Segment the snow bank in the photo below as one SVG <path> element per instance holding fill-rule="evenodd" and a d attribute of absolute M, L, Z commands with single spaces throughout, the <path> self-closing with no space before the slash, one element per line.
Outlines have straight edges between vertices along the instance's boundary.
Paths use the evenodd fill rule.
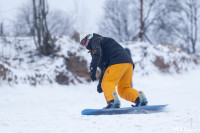
<path fill-rule="evenodd" d="M 135 73 L 139 73 L 143 75 L 145 74 L 150 75 L 148 74 L 159 73 L 170 74 L 181 73 L 195 69 L 199 68 L 200 60 L 200 56 L 195 54 L 188 54 L 183 51 L 179 48 L 173 47 L 175 46 L 159 45 L 152 45 L 148 43 L 140 42 L 129 42 L 121 45 L 130 49 L 132 53 L 132 58 L 136 65 L 135 69 Z"/>
<path fill-rule="evenodd" d="M 75 84 L 80 83 L 84 83 L 89 81 L 88 71 L 88 67 L 91 60 L 90 54 L 76 42 L 67 36 L 56 37 L 56 43 L 57 47 L 60 47 L 60 51 L 56 55 L 52 57 L 41 56 L 37 54 L 36 48 L 34 43 L 33 38 L 28 37 L 10 38 L 6 38 L 0 39 L 0 51 L 1 49 L 0 66 L 1 72 L 0 77 L 0 81 L 11 84 L 15 84 L 22 83 L 34 85 L 41 84 L 52 84 L 50 83 L 68 84 L 72 83 Z M 136 65 L 135 70 L 136 74 L 144 75 L 156 73 L 166 73 L 171 74 L 176 73 L 180 73 L 191 70 L 197 68 L 200 62 L 199 59 L 200 59 L 199 55 L 190 55 L 185 53 L 179 49 L 172 47 L 161 45 L 150 45 L 149 43 L 133 42 L 129 42 L 125 44 L 122 44 L 123 47 L 127 47 L 131 49 L 133 59 Z"/>
<path fill-rule="evenodd" d="M 33 38 L 22 37 L 16 38 L 6 38 L 0 39 L 0 49 L 2 50 L 0 59 L 1 71 L 1 82 L 5 82 L 10 84 L 27 83 L 33 85 L 39 84 L 43 84 L 56 83 L 56 78 L 58 78 L 58 80 L 61 73 L 63 74 L 66 79 L 64 80 L 67 80 L 66 84 L 68 84 L 72 81 L 75 85 L 78 82 L 85 82 L 85 79 L 83 78 L 78 77 L 66 69 L 65 59 L 67 59 L 70 52 L 71 53 L 75 53 L 75 56 L 79 56 L 81 61 L 82 60 L 86 60 L 84 57 L 85 53 L 88 53 L 82 49 L 81 49 L 79 45 L 68 37 L 64 36 L 66 37 L 58 37 L 56 43 L 57 46 L 60 46 L 61 49 L 59 53 L 58 53 L 53 57 L 39 56 L 36 50 L 35 44 L 34 43 Z"/>

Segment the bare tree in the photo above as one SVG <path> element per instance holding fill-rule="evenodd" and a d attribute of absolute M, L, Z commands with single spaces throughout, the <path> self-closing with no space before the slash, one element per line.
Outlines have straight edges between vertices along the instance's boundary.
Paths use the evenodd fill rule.
<path fill-rule="evenodd" d="M 32 4 L 30 0 L 29 2 L 24 4 L 18 9 L 18 13 L 14 22 L 13 23 L 13 31 L 15 36 L 33 36 L 33 15 Z"/>
<path fill-rule="evenodd" d="M 164 43 L 183 47 L 184 49 L 190 53 L 194 53 L 196 52 L 196 48 L 195 47 L 197 43 L 198 37 L 198 24 L 200 20 L 198 17 L 198 13 L 200 8 L 199 3 L 197 0 L 183 0 L 185 1 L 179 0 L 167 0 L 163 3 L 162 10 L 157 10 L 156 16 L 162 16 L 154 22 L 154 32 L 156 32 L 156 37 L 158 42 L 160 43 Z"/>
<path fill-rule="evenodd" d="M 54 10 L 56 11 L 51 11 L 49 14 L 47 19 L 48 21 L 49 30 L 51 34 L 56 36 L 57 35 L 71 35 L 73 30 L 73 26 L 72 28 L 73 24 L 72 21 L 69 16 L 70 15 L 68 15 L 64 12 L 60 10 Z"/>
<path fill-rule="evenodd" d="M 143 17 L 143 0 L 140 0 L 140 6 L 141 4 L 140 11 L 140 31 L 139 35 L 141 42 L 143 39 L 144 31 L 143 33 L 144 29 L 143 31 L 144 26 Z"/>
<path fill-rule="evenodd" d="M 186 0 L 188 1 L 184 1 L 186 2 L 181 4 L 183 4 L 182 7 L 183 7 L 182 9 L 186 17 L 186 20 L 184 20 L 185 24 L 185 28 L 184 28 L 186 35 L 184 39 L 187 43 L 188 41 L 192 48 L 192 53 L 195 53 L 196 52 L 196 48 L 198 33 L 198 27 L 197 23 L 198 23 L 200 19 L 198 17 L 198 15 L 197 17 L 200 7 L 200 5 L 197 0 Z"/>
<path fill-rule="evenodd" d="M 107 0 L 105 3 L 104 10 L 105 14 L 100 24 L 100 31 L 103 31 L 103 34 L 114 38 L 119 41 L 129 41 L 132 37 L 133 35 L 132 31 L 134 31 L 133 29 L 137 26 L 129 24 L 133 22 L 131 19 L 131 11 L 129 5 L 130 5 L 130 1 L 116 0 Z M 129 27 L 132 26 L 134 27 Z"/>
<path fill-rule="evenodd" d="M 3 22 L 1 22 L 0 25 L 0 36 L 3 36 L 4 32 L 3 26 Z"/>
<path fill-rule="evenodd" d="M 171 1 L 173 0 L 164 0 L 158 4 L 160 5 L 158 6 L 157 7 L 157 11 L 156 9 L 155 14 L 156 18 L 154 20 L 153 24 L 153 28 L 151 32 L 152 35 L 153 33 L 153 37 L 156 42 L 163 44 L 168 44 L 173 45 L 177 42 L 174 41 L 178 41 L 174 35 L 172 34 L 173 32 L 173 28 L 177 26 L 175 25 L 178 24 L 179 18 L 176 17 L 179 16 L 180 7 L 181 8 L 179 4 L 177 4 L 177 0 Z M 176 22 L 178 23 L 173 23 Z"/>
<path fill-rule="evenodd" d="M 145 39 L 151 43 L 151 42 L 148 36 L 147 35 L 148 30 L 150 26 L 152 26 L 154 21 L 156 18 L 157 17 L 153 15 L 153 8 L 156 8 L 156 3 L 158 3 L 157 1 L 153 0 L 148 1 L 140 0 L 139 5 L 134 4 L 135 6 L 139 6 L 137 14 L 139 14 L 140 24 L 139 33 L 135 36 L 134 36 L 132 40 L 134 40 L 138 38 L 141 40 L 139 41 L 144 41 Z M 151 19 L 150 17 L 151 15 Z M 135 19 L 134 20 L 135 22 Z"/>
<path fill-rule="evenodd" d="M 33 12 L 33 6 L 31 1 L 29 2 L 24 4 L 18 9 L 18 13 L 16 18 L 14 22 L 13 23 L 13 31 L 15 36 L 33 36 L 34 27 Z M 69 18 L 71 18 L 65 12 L 58 10 L 54 10 L 49 12 L 46 19 L 47 19 L 48 27 L 51 34 L 56 36 L 57 35 L 68 35 L 72 33 L 72 27 L 73 23 L 72 22 Z"/>
<path fill-rule="evenodd" d="M 37 0 L 32 0 L 33 4 L 33 16 L 34 32 L 34 37 L 35 43 L 38 49 L 40 54 L 47 55 L 53 54 L 55 51 L 55 47 L 54 40 L 53 40 L 49 30 L 48 28 L 47 21 L 47 16 L 49 9 L 48 11 L 48 6 L 46 2 L 46 0 L 41 0 L 35 1 Z"/>

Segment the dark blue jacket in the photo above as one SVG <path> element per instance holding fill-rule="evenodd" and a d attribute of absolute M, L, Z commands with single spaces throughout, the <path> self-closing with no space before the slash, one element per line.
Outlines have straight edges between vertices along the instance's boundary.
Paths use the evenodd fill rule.
<path fill-rule="evenodd" d="M 115 64 L 128 63 L 132 63 L 134 67 L 134 64 L 131 58 L 121 45 L 118 43 L 113 39 L 112 38 L 104 37 L 100 35 L 93 33 L 93 36 L 90 41 L 87 47 L 88 50 L 90 50 L 92 56 L 92 60 L 90 66 L 90 71 L 91 69 L 95 71 L 96 71 L 98 65 L 101 70 L 101 79 L 99 80 L 102 80 L 103 74 L 107 67 L 108 67 Z"/>

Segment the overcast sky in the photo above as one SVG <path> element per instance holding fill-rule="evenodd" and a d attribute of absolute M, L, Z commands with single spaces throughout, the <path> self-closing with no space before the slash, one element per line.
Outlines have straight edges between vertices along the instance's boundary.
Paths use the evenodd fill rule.
<path fill-rule="evenodd" d="M 79 21 L 80 31 L 87 30 L 94 32 L 98 30 L 98 26 L 97 25 L 100 20 L 101 16 L 103 15 L 103 11 L 102 7 L 105 0 L 48 0 L 49 6 L 50 6 L 50 10 L 62 10 L 71 15 L 73 15 L 73 14 L 77 7 L 79 11 L 79 13 L 81 17 L 77 19 L 78 23 Z M 15 19 L 15 16 L 17 13 L 18 8 L 24 4 L 22 3 L 26 3 L 32 0 L 0 0 L 0 22 L 2 22 L 3 21 L 5 26 L 13 25 L 11 24 L 12 20 Z"/>

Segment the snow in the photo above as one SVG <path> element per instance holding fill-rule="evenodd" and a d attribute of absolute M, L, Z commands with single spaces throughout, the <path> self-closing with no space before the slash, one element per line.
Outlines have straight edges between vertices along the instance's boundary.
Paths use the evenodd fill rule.
<path fill-rule="evenodd" d="M 106 104 L 103 94 L 98 94 L 96 90 L 97 82 L 87 84 L 83 84 L 64 86 L 53 84 L 54 85 L 32 87 L 28 85 L 21 84 L 13 87 L 4 85 L 0 87 L 0 131 L 3 133 L 47 133 L 76 133 L 80 132 L 84 133 L 95 132 L 103 132 L 107 133 L 114 132 L 120 133 L 121 132 L 138 132 L 142 133 L 151 132 L 161 132 L 165 133 L 185 131 L 186 132 L 200 132 L 200 105 L 199 88 L 200 70 L 197 70 L 177 75 L 168 75 L 156 74 L 140 77 L 140 75 L 134 75 L 134 88 L 144 91 L 151 105 L 156 104 L 170 104 L 164 112 L 145 114 L 129 114 L 123 115 L 101 116 L 82 116 L 81 111 L 86 108 L 103 108 Z M 120 98 L 123 108 L 131 105 L 132 104 Z"/>
<path fill-rule="evenodd" d="M 63 57 L 56 56 L 56 57 L 52 59 L 51 57 L 40 56 L 39 57 L 37 52 L 36 51 L 36 47 L 34 43 L 34 41 L 32 37 L 16 37 L 18 38 L 11 37 L 1 38 L 0 40 L 0 51 L 1 55 L 0 60 L 0 64 L 3 64 L 5 68 L 9 70 L 10 72 L 9 76 L 6 77 L 8 78 L 15 79 L 16 76 L 18 78 L 15 80 L 11 80 L 13 81 L 8 84 L 20 83 L 41 84 L 48 84 L 52 82 L 55 82 L 56 75 L 60 72 L 65 72 L 66 75 L 69 76 L 70 80 L 73 80 L 76 84 L 77 80 L 77 79 L 71 72 L 66 70 L 66 65 Z M 57 39 L 56 44 L 57 47 L 60 47 L 60 51 L 55 54 L 63 56 L 66 58 L 70 57 L 67 55 L 70 53 L 76 54 L 75 55 L 80 57 L 80 60 L 85 60 L 89 63 L 91 59 L 91 57 L 89 53 L 84 49 L 80 47 L 79 43 L 78 43 L 73 40 L 68 36 L 56 36 L 58 37 L 54 37 Z M 78 77 L 79 81 L 85 82 L 86 81 Z M 36 79 L 31 81 L 30 78 Z"/>
<path fill-rule="evenodd" d="M 79 83 L 80 81 L 84 83 L 87 81 L 82 78 L 78 77 L 71 72 L 66 70 L 65 59 L 62 57 L 68 58 L 70 54 L 77 55 L 75 56 L 80 57 L 80 60 L 86 60 L 88 68 L 91 60 L 91 56 L 86 49 L 82 48 L 79 44 L 73 40 L 68 36 L 56 36 L 56 46 L 60 47 L 60 51 L 55 54 L 59 55 L 53 58 L 42 56 L 38 56 L 34 42 L 33 38 L 29 37 L 9 37 L 0 39 L 0 51 L 1 55 L 0 60 L 0 64 L 3 64 L 5 68 L 11 71 L 7 77 L 13 80 L 8 83 L 11 84 L 21 83 L 32 84 L 44 84 L 55 83 L 56 76 L 61 72 L 68 76 L 70 81 L 74 81 L 74 83 Z M 127 47 L 131 50 L 133 59 L 136 65 L 135 70 L 135 74 L 145 75 L 149 75 L 162 72 L 163 73 L 173 74 L 182 73 L 195 69 L 199 69 L 200 59 L 200 55 L 191 55 L 187 54 L 180 49 L 176 48 L 171 49 L 170 47 L 161 45 L 152 45 L 148 43 L 142 42 L 129 42 L 127 43 L 121 43 L 122 47 Z M 158 57 L 162 60 L 164 65 L 165 65 L 166 69 L 161 69 L 155 66 L 155 62 Z"/>
<path fill-rule="evenodd" d="M 124 132 L 141 132 L 139 133 L 154 132 L 172 133 L 179 132 L 200 132 L 200 99 L 199 95 L 200 89 L 199 85 L 200 73 L 199 63 L 200 64 L 199 55 L 190 55 L 185 53 L 178 48 L 171 48 L 167 46 L 159 45 L 150 45 L 149 43 L 133 42 L 122 43 L 122 47 L 129 47 L 132 53 L 132 57 L 136 65 L 133 76 L 133 87 L 138 90 L 143 90 L 148 99 L 150 105 L 169 104 L 165 111 L 156 113 L 142 114 L 134 114 L 103 116 L 81 116 L 81 110 L 88 108 L 94 108 L 99 109 L 106 106 L 106 102 L 103 94 L 97 93 L 96 88 L 98 82 L 84 82 L 81 84 L 75 79 L 73 73 L 67 70 L 63 58 L 57 56 L 53 58 L 50 57 L 38 56 L 35 49 L 32 38 L 20 37 L 22 38 L 6 38 L 6 40 L 0 40 L 0 48 L 3 57 L 0 58 L 0 62 L 13 76 L 17 76 L 17 83 L 10 84 L 1 80 L 0 89 L 0 133 L 7 133 L 71 133 L 106 132 L 115 132 L 119 133 Z M 62 49 L 56 54 L 61 55 L 67 58 L 69 52 L 81 57 L 80 60 L 86 60 L 89 66 L 91 59 L 90 54 L 77 43 L 66 36 L 57 37 L 56 45 Z M 56 72 L 64 72 L 71 78 L 75 80 L 75 84 L 65 85 L 58 85 L 55 81 Z M 154 62 L 157 56 L 161 58 L 165 64 L 169 64 L 170 68 L 164 72 L 155 66 Z M 34 77 L 36 75 L 46 75 L 42 78 L 36 78 L 37 85 L 31 87 L 32 81 L 28 81 L 30 77 Z M 130 107 L 131 103 L 120 98 L 123 107 Z M 20 63 L 20 58 L 24 60 Z M 53 83 L 48 83 L 49 79 Z"/>

